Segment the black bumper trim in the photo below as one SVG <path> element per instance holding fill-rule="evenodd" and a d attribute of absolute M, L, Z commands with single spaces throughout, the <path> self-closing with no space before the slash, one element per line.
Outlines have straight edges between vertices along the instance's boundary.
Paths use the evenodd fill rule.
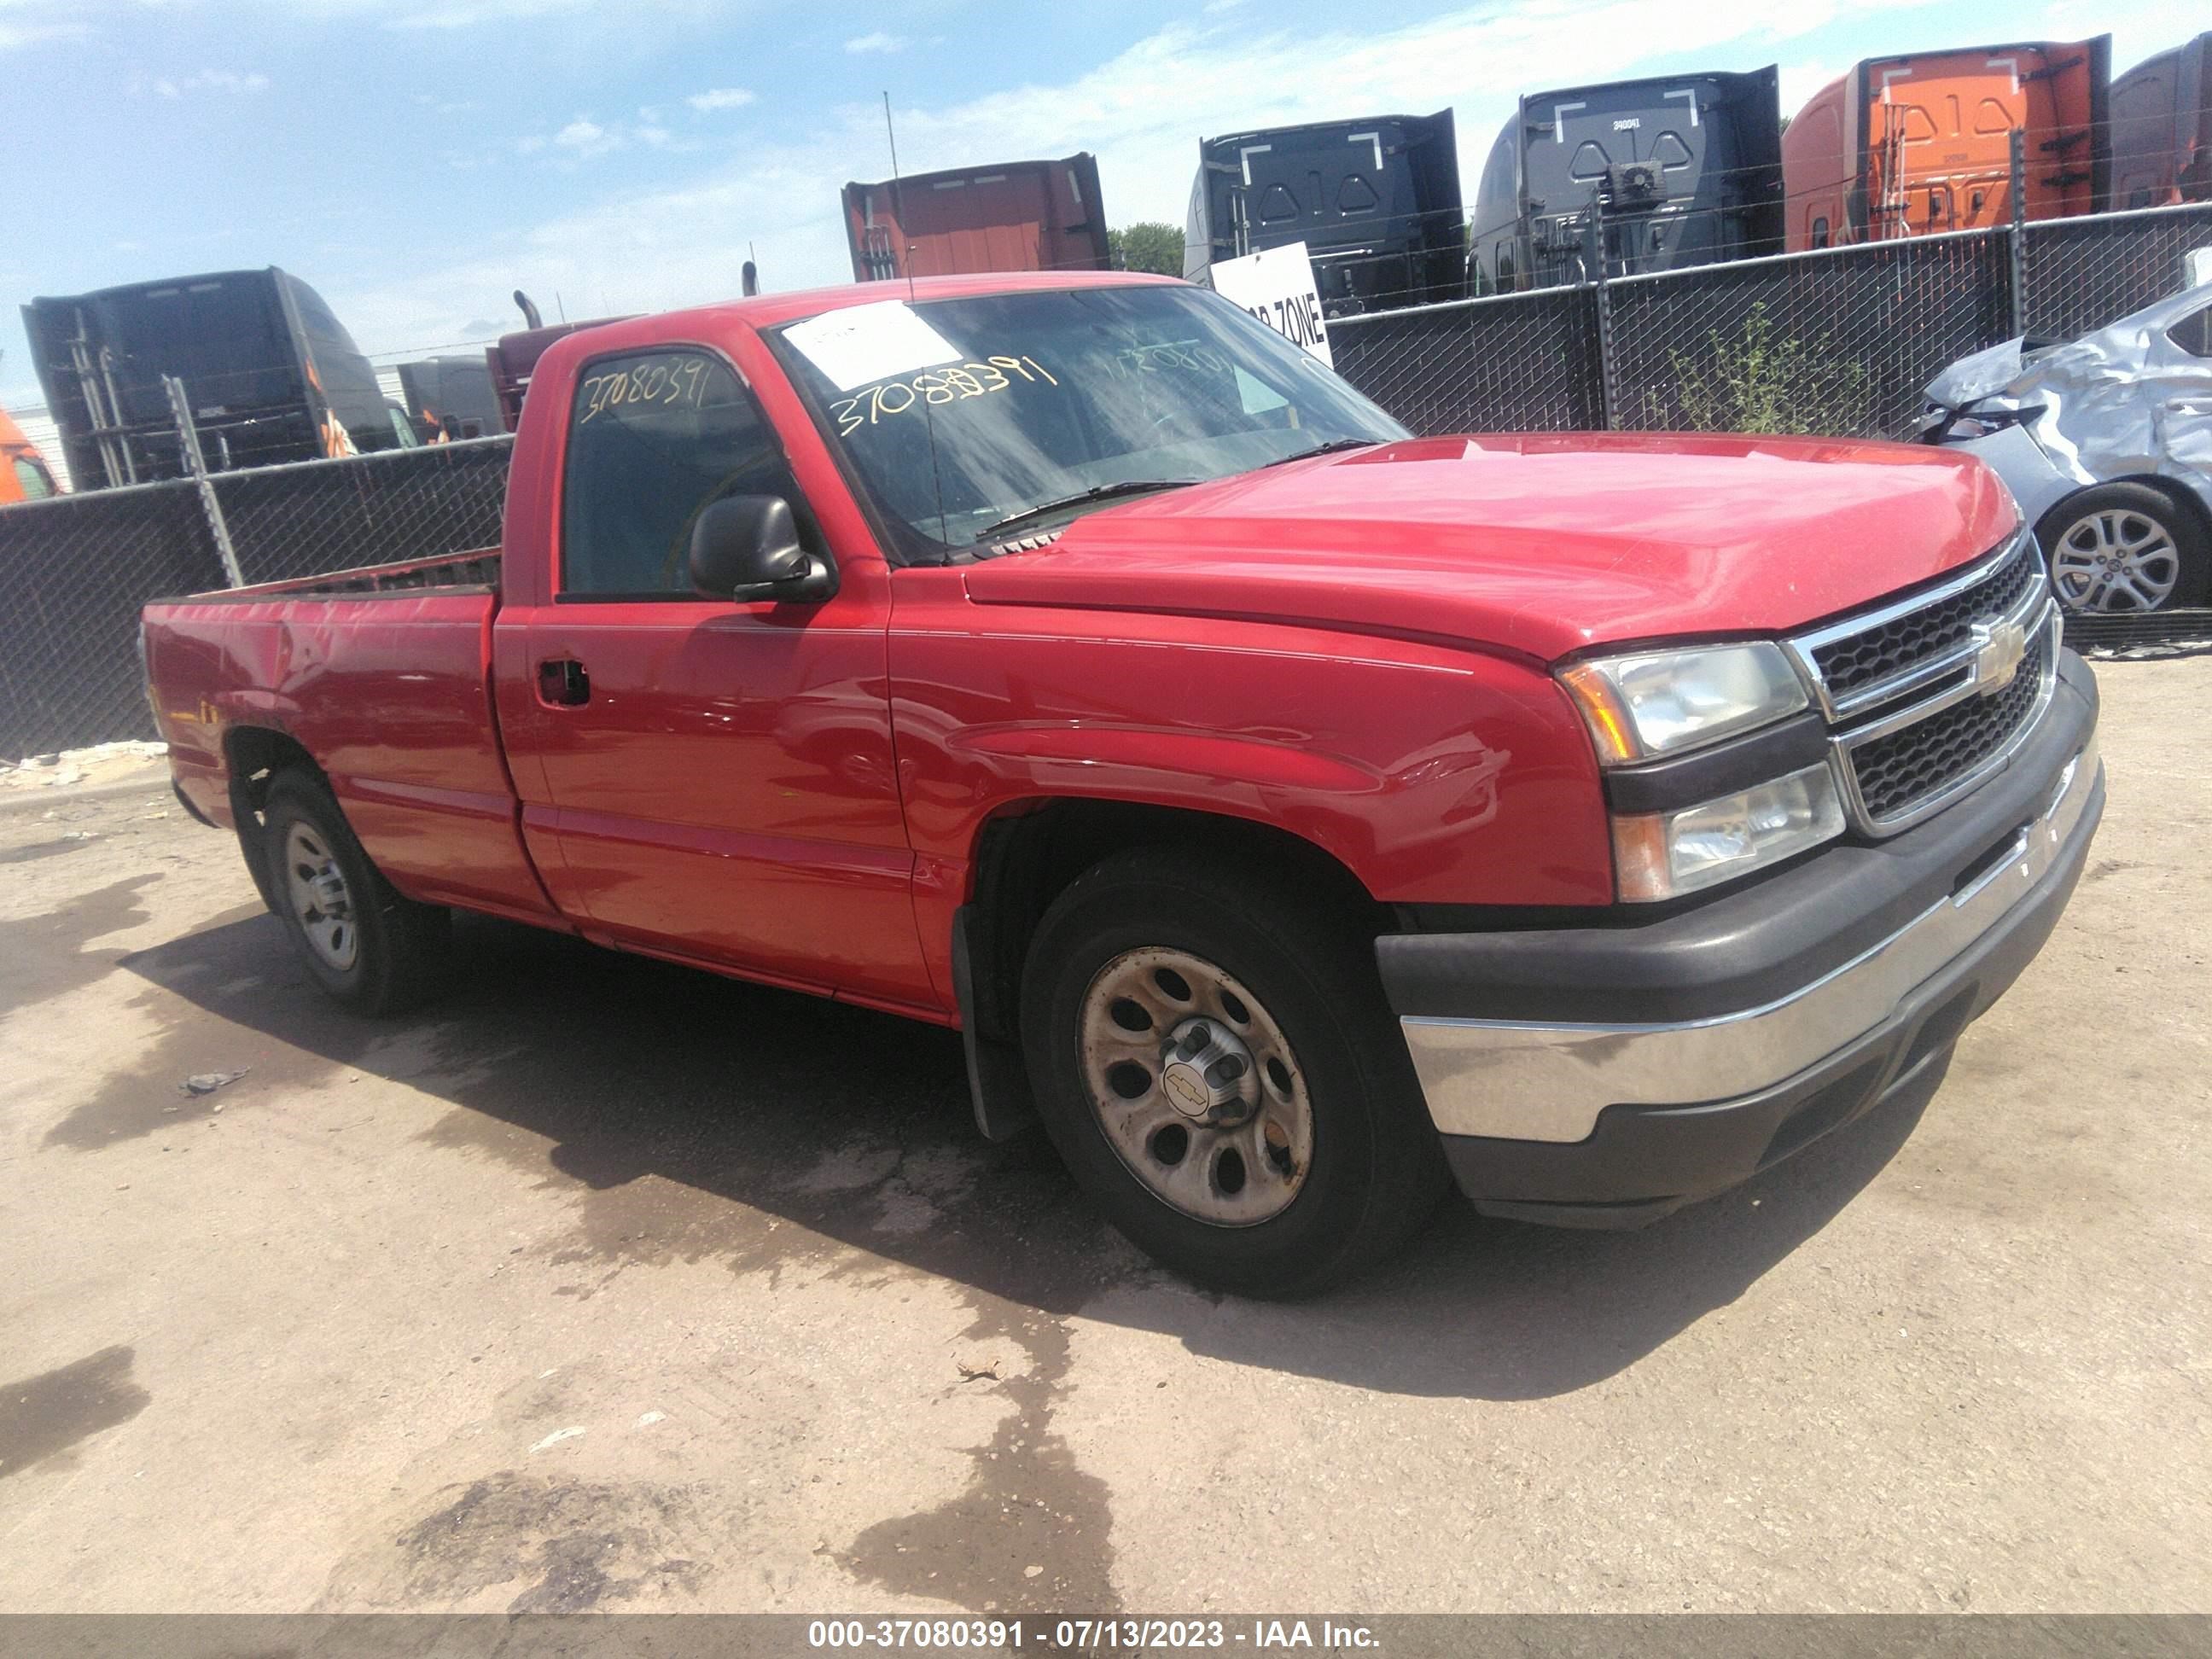
<path fill-rule="evenodd" d="M 1442 1144 L 1459 1185 L 1483 1213 L 1559 1224 L 1602 1227 L 1638 1226 L 1743 1182 L 1901 1092 L 1939 1059 L 1968 1024 L 1999 1000 L 2047 941 L 2080 878 L 2106 803 L 2101 777 L 2057 864 L 1972 945 L 1911 994 L 1887 1021 L 1808 1069 L 1765 1090 L 1732 1100 L 1676 1106 L 1613 1106 L 1603 1110 L 1591 1135 L 1581 1142 L 1557 1143 L 1446 1135 Z"/>

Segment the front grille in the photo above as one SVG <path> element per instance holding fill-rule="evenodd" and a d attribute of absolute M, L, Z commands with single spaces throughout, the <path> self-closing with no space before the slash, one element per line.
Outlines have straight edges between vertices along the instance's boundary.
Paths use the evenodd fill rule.
<path fill-rule="evenodd" d="M 1983 765 L 1999 752 L 2032 715 L 2040 698 L 2052 647 L 2049 628 L 2039 629 L 2010 683 L 1992 695 L 1968 696 L 1891 734 L 1863 744 L 1848 751 L 1868 817 L 1877 823 L 1896 817 Z"/>
<path fill-rule="evenodd" d="M 1797 664 L 1817 684 L 1850 817 L 1863 834 L 1893 835 L 1925 817 L 1996 769 L 2045 704 L 2054 679 L 2058 647 L 2048 582 L 2039 551 L 2023 531 L 2014 544 L 1916 600 L 1893 601 L 1801 636 L 1790 643 Z M 2011 678 L 1992 689 L 1985 681 L 2002 663 L 2002 647 L 2009 639 L 2023 647 Z"/>
<path fill-rule="evenodd" d="M 1838 699 L 1893 677 L 1929 659 L 1965 644 L 1974 623 L 2008 614 L 2044 577 L 2040 556 L 2033 541 L 2023 536 L 2016 550 L 1986 575 L 1960 592 L 1861 632 L 1816 647 L 1810 654 L 1832 697 Z"/>

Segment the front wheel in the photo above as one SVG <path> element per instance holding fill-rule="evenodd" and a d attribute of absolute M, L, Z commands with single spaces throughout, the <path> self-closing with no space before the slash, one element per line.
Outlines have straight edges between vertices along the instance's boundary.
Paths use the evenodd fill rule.
<path fill-rule="evenodd" d="M 1149 1255 L 1194 1280 L 1247 1294 L 1282 1297 L 1312 1293 L 1379 1259 L 1419 1227 L 1447 1184 L 1441 1151 L 1373 966 L 1372 941 L 1351 919 L 1294 887 L 1200 854 L 1146 848 L 1112 857 L 1077 879 L 1048 909 L 1030 949 L 1024 1001 L 1024 1045 L 1045 1127 L 1079 1181 L 1114 1224 Z"/>
<path fill-rule="evenodd" d="M 2143 484 L 2120 483 L 2086 489 L 2047 514 L 2038 527 L 2038 540 L 2047 554 L 2055 589 L 2063 604 L 2076 611 L 2108 614 L 2143 613 L 2204 604 L 2212 580 L 2212 565 L 2197 522 L 2161 492 Z"/>

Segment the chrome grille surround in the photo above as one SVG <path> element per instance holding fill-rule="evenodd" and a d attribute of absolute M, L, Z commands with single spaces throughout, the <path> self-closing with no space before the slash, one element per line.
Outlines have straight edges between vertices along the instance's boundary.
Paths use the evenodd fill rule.
<path fill-rule="evenodd" d="M 1931 589 L 1800 635 L 1784 643 L 1830 729 L 1831 762 L 1847 814 L 1856 830 L 1875 837 L 1896 834 L 1939 811 L 2002 768 L 2049 707 L 2056 686 L 2062 623 L 2040 554 L 2025 526 L 1996 552 Z"/>

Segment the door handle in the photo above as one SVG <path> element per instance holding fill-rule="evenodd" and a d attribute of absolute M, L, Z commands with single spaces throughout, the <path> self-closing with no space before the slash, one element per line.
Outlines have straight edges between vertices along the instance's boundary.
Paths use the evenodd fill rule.
<path fill-rule="evenodd" d="M 554 706 L 574 707 L 586 704 L 592 696 L 588 674 L 583 664 L 570 658 L 544 660 L 538 665 L 538 695 L 542 702 Z"/>

